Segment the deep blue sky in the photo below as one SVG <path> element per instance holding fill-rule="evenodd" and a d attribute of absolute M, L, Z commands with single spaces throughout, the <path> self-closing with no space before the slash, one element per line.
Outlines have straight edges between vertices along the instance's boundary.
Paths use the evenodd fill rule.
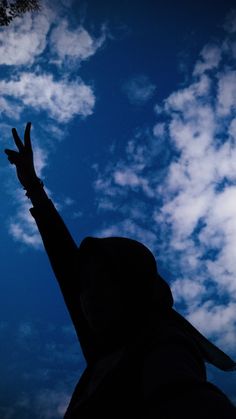
<path fill-rule="evenodd" d="M 2 150 L 12 144 L 11 127 L 15 126 L 23 134 L 25 122 L 32 121 L 32 138 L 38 172 L 78 244 L 84 236 L 122 235 L 138 239 L 150 247 L 157 258 L 159 269 L 172 287 L 177 309 L 224 350 L 235 357 L 236 266 L 235 261 L 236 229 L 235 217 L 236 209 L 236 14 L 233 1 L 216 2 L 210 1 L 165 1 L 89 1 L 80 1 L 45 2 L 40 13 L 19 18 L 0 31 L 0 126 Z M 1 189 L 1 260 L 0 303 L 1 363 L 0 415 L 2 419 L 61 418 L 74 387 L 84 367 L 84 363 L 69 317 L 28 209 L 29 204 L 17 182 L 14 171 L 2 153 L 0 169 Z M 208 378 L 219 386 L 236 402 L 236 374 L 219 373 L 211 367 Z"/>

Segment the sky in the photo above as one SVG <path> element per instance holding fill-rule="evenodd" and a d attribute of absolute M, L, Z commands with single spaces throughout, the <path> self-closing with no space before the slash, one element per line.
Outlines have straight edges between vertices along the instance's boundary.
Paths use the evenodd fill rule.
<path fill-rule="evenodd" d="M 33 220 L 29 212 L 30 204 L 16 178 L 14 166 L 9 165 L 3 150 L 12 146 L 11 128 L 16 127 L 21 136 L 27 121 L 32 121 L 32 138 L 37 173 L 78 244 L 86 236 L 103 237 L 117 235 L 137 239 L 149 247 L 155 255 L 160 273 L 170 284 L 175 300 L 175 308 L 186 317 L 205 335 L 236 359 L 236 216 L 236 9 L 233 1 L 216 2 L 212 1 L 166 1 L 98 1 L 43 1 L 40 12 L 27 14 L 14 20 L 8 27 L 0 29 L 0 132 L 2 153 L 0 157 L 1 220 L 0 345 L 0 415 L 2 419 L 57 419 L 62 418 L 74 388 L 85 366 L 76 336 Z M 217 385 L 236 403 L 236 374 L 219 372 L 215 367 L 207 367 L 208 379 Z"/>

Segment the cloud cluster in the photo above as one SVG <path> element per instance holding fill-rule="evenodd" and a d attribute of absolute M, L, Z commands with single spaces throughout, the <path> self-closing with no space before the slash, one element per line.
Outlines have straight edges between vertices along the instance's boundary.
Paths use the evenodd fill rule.
<path fill-rule="evenodd" d="M 231 351 L 235 350 L 236 265 L 235 261 L 236 233 L 235 214 L 236 210 L 236 75 L 233 64 L 235 59 L 235 40 L 228 35 L 226 41 L 207 44 L 202 50 L 194 68 L 191 80 L 186 86 L 171 93 L 162 104 L 158 104 L 157 124 L 130 141 L 126 148 L 124 158 L 117 162 L 109 163 L 105 170 L 98 170 L 96 187 L 99 210 L 114 211 L 121 217 L 117 224 L 106 225 L 100 232 L 102 236 L 113 232 L 120 235 L 131 235 L 149 245 L 158 256 L 160 264 L 170 275 L 174 295 L 176 303 L 192 321 L 199 328 Z M 234 33 L 232 15 L 227 20 L 228 33 Z M 132 223 L 137 226 L 132 230 L 128 227 Z M 142 237 L 140 227 L 145 232 Z M 150 232 L 151 238 L 145 233 Z"/>

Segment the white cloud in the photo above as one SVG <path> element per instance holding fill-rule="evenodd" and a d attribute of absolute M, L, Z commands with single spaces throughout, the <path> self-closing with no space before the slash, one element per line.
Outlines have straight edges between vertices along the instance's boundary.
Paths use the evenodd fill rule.
<path fill-rule="evenodd" d="M 232 139 L 236 140 L 236 118 L 234 118 L 231 122 L 229 126 L 229 131 L 228 129 L 229 134 L 232 138 Z"/>
<path fill-rule="evenodd" d="M 46 38 L 50 27 L 51 13 L 49 9 L 43 9 L 39 12 L 41 13 L 33 14 L 28 13 L 21 17 L 14 19 L 10 25 L 1 29 L 0 32 L 0 64 L 12 65 L 16 66 L 23 65 L 32 65 L 34 62 L 36 57 L 43 53 L 46 47 L 47 42 Z"/>
<path fill-rule="evenodd" d="M 64 201 L 64 203 L 66 206 L 70 206 L 74 204 L 75 202 L 72 198 L 68 197 L 66 197 Z"/>
<path fill-rule="evenodd" d="M 140 105 L 142 105 L 149 101 L 153 95 L 156 89 L 156 86 L 152 83 L 150 81 L 148 77 L 144 75 L 140 75 L 130 79 L 123 85 L 123 89 L 129 100 L 131 104 Z"/>
<path fill-rule="evenodd" d="M 236 71 L 227 71 L 224 73 L 219 75 L 218 94 L 218 109 L 217 109 L 220 115 L 221 116 L 225 116 L 236 109 Z"/>
<path fill-rule="evenodd" d="M 166 99 L 165 103 L 165 107 L 166 111 L 182 111 L 186 112 L 190 116 L 194 116 L 195 107 L 193 107 L 197 102 L 200 98 L 206 97 L 209 93 L 211 84 L 210 78 L 206 75 L 202 75 L 197 82 L 195 82 L 189 86 L 181 90 L 174 92 Z"/>
<path fill-rule="evenodd" d="M 14 191 L 14 199 L 17 204 L 17 209 L 13 219 L 12 216 L 9 221 L 9 233 L 16 242 L 20 242 L 37 249 L 42 247 L 42 241 L 37 229 L 35 222 L 29 211 L 30 205 L 27 198 L 24 195 L 22 189 Z"/>
<path fill-rule="evenodd" d="M 163 107 L 158 104 L 155 104 L 154 109 L 155 114 L 158 115 L 162 114 L 163 112 Z"/>
<path fill-rule="evenodd" d="M 9 100 L 5 99 L 4 97 L 0 97 L 0 111 L 2 118 L 3 116 L 3 114 L 8 116 L 10 118 L 17 120 L 19 120 L 21 114 L 22 108 L 22 106 L 18 104 L 14 104 L 14 106 L 13 107 Z"/>
<path fill-rule="evenodd" d="M 148 197 L 152 197 L 153 196 L 153 192 L 151 188 L 149 187 L 149 183 L 147 179 L 144 178 L 136 173 L 131 169 L 125 168 L 115 170 L 114 171 L 113 175 L 115 184 L 122 186 L 130 187 L 132 189 L 139 189 L 141 188 Z"/>
<path fill-rule="evenodd" d="M 214 304 L 214 305 L 210 302 L 205 302 L 199 307 L 194 309 L 188 318 L 194 325 L 200 328 L 201 332 L 207 335 L 212 335 L 216 337 L 216 342 L 222 345 L 222 342 L 224 342 L 224 348 L 232 351 L 235 347 L 236 342 L 235 325 L 235 317 L 236 303 L 234 302 L 222 305 Z"/>
<path fill-rule="evenodd" d="M 137 175 L 130 170 L 126 168 L 126 172 L 117 170 L 114 174 L 114 179 L 116 184 L 123 186 L 130 186 L 134 187 L 139 185 L 139 180 Z"/>
<path fill-rule="evenodd" d="M 50 123 L 46 125 L 44 125 L 42 126 L 43 130 L 45 130 L 48 134 L 49 132 L 50 137 L 54 137 L 55 138 L 59 141 L 63 140 L 67 135 L 68 133 L 67 128 L 64 124 L 63 129 L 59 127 L 59 126 L 54 123 Z"/>
<path fill-rule="evenodd" d="M 210 44 L 205 46 L 201 52 L 201 60 L 196 63 L 194 70 L 194 75 L 198 75 L 204 73 L 205 71 L 210 70 L 217 68 L 219 64 L 221 59 L 222 51 L 220 47 L 216 45 L 212 44 Z"/>
<path fill-rule="evenodd" d="M 8 219 L 8 230 L 10 235 L 13 239 L 15 241 L 38 250 L 38 249 L 42 249 L 42 240 L 37 227 L 34 219 L 31 214 L 29 210 L 32 206 L 31 202 L 25 195 L 25 193 L 22 188 L 14 190 L 11 195 L 14 199 L 15 204 L 15 214 Z M 62 207 L 62 205 L 54 202 L 55 206 L 59 211 Z M 48 196 L 51 196 L 51 192 L 45 186 L 44 188 Z"/>
<path fill-rule="evenodd" d="M 40 177 L 42 176 L 42 173 L 45 168 L 47 165 L 48 157 L 48 153 L 43 149 L 37 145 L 35 145 L 34 148 L 34 163 L 37 175 Z"/>
<path fill-rule="evenodd" d="M 113 236 L 126 237 L 131 237 L 136 240 L 140 241 L 151 249 L 153 249 L 156 243 L 156 235 L 148 229 L 142 227 L 131 219 L 125 219 L 125 220 L 116 224 L 113 224 L 107 227 L 101 228 L 97 230 L 96 235 L 100 237 L 109 237 Z"/>
<path fill-rule="evenodd" d="M 175 300 L 182 301 L 188 301 L 188 305 L 191 306 L 192 313 L 194 311 L 193 306 L 197 307 L 199 303 L 201 303 L 202 294 L 206 293 L 206 289 L 204 285 L 198 282 L 194 282 L 190 279 L 182 279 L 184 278 L 175 280 L 174 285 L 173 283 L 172 289 L 173 295 Z"/>
<path fill-rule="evenodd" d="M 172 200 L 166 202 L 161 209 L 163 220 L 165 220 L 172 224 L 173 228 L 174 237 L 173 238 L 172 244 L 174 248 L 180 248 L 185 247 L 185 243 L 186 242 L 182 241 L 187 239 L 189 235 L 191 235 L 198 223 L 199 219 L 205 214 L 208 209 L 209 201 L 209 193 L 199 195 L 198 192 L 195 196 L 194 191 L 188 189 L 179 194 Z"/>
<path fill-rule="evenodd" d="M 157 123 L 153 128 L 153 135 L 157 137 L 163 137 L 163 136 L 165 133 L 165 124 L 163 123 Z"/>
<path fill-rule="evenodd" d="M 139 133 L 133 140 L 129 141 L 126 147 L 126 153 L 129 164 L 124 161 L 120 161 L 107 165 L 106 171 L 105 175 L 97 173 L 97 178 L 94 184 L 95 189 L 115 200 L 117 198 L 127 196 L 127 191 L 131 191 L 135 193 L 142 191 L 146 196 L 150 198 L 154 196 L 155 192 L 153 191 L 151 183 L 144 173 L 147 167 L 148 163 L 152 158 L 152 153 L 157 154 L 158 143 L 156 145 L 157 139 L 153 140 L 151 136 L 149 144 L 150 148 L 147 149 L 146 145 L 143 145 L 139 138 Z M 109 202 L 106 199 L 99 203 L 100 208 L 104 207 L 109 208 L 111 204 L 111 208 L 115 208 L 114 203 Z"/>
<path fill-rule="evenodd" d="M 34 108 L 35 111 L 46 111 L 53 118 L 61 122 L 66 122 L 78 115 L 85 117 L 92 114 L 95 101 L 95 97 L 91 88 L 85 84 L 79 79 L 72 81 L 68 81 L 65 79 L 59 80 L 55 80 L 51 74 L 38 74 L 27 72 L 23 72 L 15 78 L 0 81 L 0 89 L 3 97 L 5 95 L 5 101 L 10 109 L 12 99 L 17 100 L 21 106 Z"/>
<path fill-rule="evenodd" d="M 51 49 L 52 53 L 56 53 L 59 59 L 58 63 L 62 63 L 66 59 L 68 58 L 79 62 L 87 59 L 96 53 L 97 49 L 101 47 L 104 42 L 106 37 L 105 32 L 105 27 L 102 27 L 102 32 L 99 38 L 92 37 L 84 27 L 80 25 L 75 29 L 69 29 L 68 21 L 64 19 L 60 22 L 56 28 L 52 30 L 50 41 Z"/>

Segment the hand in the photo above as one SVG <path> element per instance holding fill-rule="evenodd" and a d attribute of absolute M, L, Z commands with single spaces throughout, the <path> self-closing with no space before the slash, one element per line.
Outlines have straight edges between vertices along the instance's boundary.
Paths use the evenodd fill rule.
<path fill-rule="evenodd" d="M 25 129 L 24 138 L 24 144 L 21 140 L 15 128 L 12 129 L 12 133 L 16 147 L 18 148 L 18 151 L 7 149 L 5 149 L 5 153 L 6 153 L 11 164 L 15 164 L 18 178 L 23 187 L 27 190 L 38 180 L 34 166 L 33 153 L 30 136 L 31 123 L 28 122 Z"/>

